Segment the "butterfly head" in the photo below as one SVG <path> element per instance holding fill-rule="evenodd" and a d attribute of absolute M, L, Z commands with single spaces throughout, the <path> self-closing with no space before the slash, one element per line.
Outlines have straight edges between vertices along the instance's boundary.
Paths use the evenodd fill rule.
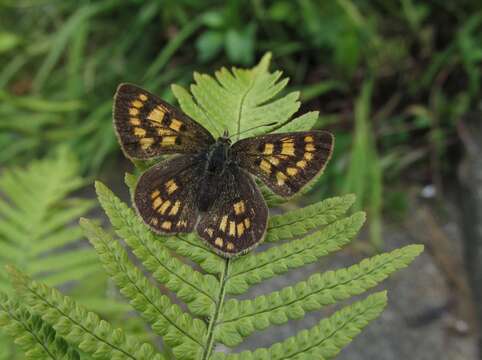
<path fill-rule="evenodd" d="M 218 142 L 223 143 L 229 145 L 231 144 L 231 140 L 229 135 L 229 131 L 226 129 L 225 129 L 222 135 L 218 138 Z"/>

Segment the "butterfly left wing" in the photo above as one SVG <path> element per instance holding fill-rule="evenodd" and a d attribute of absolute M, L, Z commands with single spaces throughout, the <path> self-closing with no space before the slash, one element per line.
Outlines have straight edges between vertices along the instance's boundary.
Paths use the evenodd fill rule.
<path fill-rule="evenodd" d="M 208 148 L 214 141 L 212 135 L 202 126 L 176 108 L 143 89 L 131 84 L 120 84 L 115 95 L 113 114 L 114 124 L 119 141 L 126 156 L 133 159 L 144 160 L 154 158 L 164 154 L 188 154 L 197 153 Z"/>
<path fill-rule="evenodd" d="M 313 130 L 313 131 L 272 134 L 244 139 L 237 142 L 232 146 L 233 155 L 240 166 L 259 178 L 276 194 L 286 197 L 292 196 L 324 169 L 332 154 L 334 143 L 334 137 L 330 132 Z"/>
<path fill-rule="evenodd" d="M 158 233 L 183 233 L 192 232 L 197 221 L 199 212 L 197 205 L 198 190 L 204 165 L 199 156 L 187 155 L 178 155 L 151 167 L 139 177 L 134 191 L 133 202 L 138 213 L 145 223 L 154 231 Z"/>
<path fill-rule="evenodd" d="M 265 202 L 253 179 L 250 174 L 236 166 L 230 166 L 223 175 L 221 181 L 215 186 L 218 190 L 218 195 L 210 208 L 201 217 L 196 229 L 199 236 L 211 246 L 216 253 L 227 258 L 243 254 L 261 243 L 266 231 L 268 215 L 268 210 Z"/>

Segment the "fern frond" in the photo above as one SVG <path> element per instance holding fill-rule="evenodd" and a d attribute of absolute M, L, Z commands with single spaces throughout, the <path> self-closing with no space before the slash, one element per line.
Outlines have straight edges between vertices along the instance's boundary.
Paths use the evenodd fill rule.
<path fill-rule="evenodd" d="M 307 131 L 313 129 L 318 121 L 319 117 L 319 111 L 311 111 L 306 113 L 292 119 L 291 121 L 275 130 L 274 133 L 290 132 L 299 131 Z"/>
<path fill-rule="evenodd" d="M 332 223 L 341 217 L 352 206 L 355 201 L 355 195 L 346 195 L 344 196 L 327 199 L 305 207 L 290 211 L 281 215 L 270 216 L 267 233 L 265 240 L 267 242 L 272 242 L 302 236 L 312 230 L 328 224 Z"/>
<path fill-rule="evenodd" d="M 184 112 L 200 123 L 212 133 L 219 137 L 226 128 L 232 135 L 256 126 L 271 123 L 276 123 L 276 125 L 260 128 L 243 133 L 243 138 L 269 132 L 287 123 L 291 117 L 300 108 L 299 97 L 299 92 L 292 92 L 280 98 L 273 100 L 287 84 L 288 79 L 279 80 L 282 74 L 279 70 L 271 74 L 268 69 L 272 54 L 266 54 L 257 66 L 252 69 L 243 69 L 233 68 L 231 72 L 224 68 L 216 72 L 214 77 L 204 74 L 194 73 L 195 84 L 190 87 L 192 95 L 178 85 L 173 85 L 172 90 Z M 314 115 L 309 115 L 300 121 L 305 124 L 312 121 Z M 221 98 L 223 105 L 219 106 Z"/>
<path fill-rule="evenodd" d="M 153 273 L 153 277 L 172 291 L 176 293 L 178 297 L 186 303 L 191 311 L 197 315 L 209 315 L 212 311 L 215 304 L 215 299 L 219 286 L 217 279 L 211 275 L 205 275 L 185 264 L 177 258 L 172 256 L 162 243 L 147 228 L 133 211 L 101 183 L 97 181 L 96 188 L 100 203 L 111 221 L 117 234 L 124 239 L 134 253 L 142 262 L 147 269 Z"/>
<path fill-rule="evenodd" d="M 237 354 L 231 354 L 227 355 L 220 353 L 213 355 L 213 360 L 245 360 L 268 359 L 274 360 L 293 359 L 307 360 L 318 359 L 332 359 L 370 322 L 378 317 L 387 304 L 387 298 L 386 291 L 382 291 L 371 295 L 361 301 L 357 302 L 338 311 L 328 318 L 321 320 L 319 324 L 308 330 L 302 330 L 294 336 L 288 338 L 281 343 L 277 343 L 268 348 L 260 348 L 253 352 L 247 351 Z"/>
<path fill-rule="evenodd" d="M 195 233 L 170 236 L 162 236 L 152 233 L 135 212 L 100 182 L 96 186 L 99 200 L 111 222 L 117 236 L 125 241 L 128 248 L 93 222 L 82 220 L 81 225 L 90 240 L 107 272 L 131 305 L 163 340 L 167 358 L 182 360 L 240 359 L 244 360 L 291 359 L 328 359 L 333 357 L 370 321 L 378 316 L 386 304 L 386 292 L 377 293 L 336 312 L 315 326 L 270 347 L 235 354 L 213 353 L 218 343 L 236 346 L 254 332 L 293 319 L 300 319 L 310 312 L 362 293 L 378 284 L 393 272 L 406 266 L 422 251 L 422 246 L 410 246 L 364 260 L 348 268 L 313 275 L 296 284 L 268 294 L 245 300 L 227 299 L 228 295 L 244 293 L 253 285 L 267 279 L 313 262 L 349 243 L 365 221 L 365 213 L 345 214 L 355 200 L 353 195 L 329 199 L 273 217 L 269 221 L 266 238 L 267 250 L 249 253 L 238 258 L 224 259 L 211 252 Z M 310 129 L 317 120 L 318 114 L 314 112 L 303 115 L 288 123 L 289 119 L 299 107 L 298 92 L 278 97 L 288 81 L 281 78 L 281 72 L 269 73 L 268 68 L 270 57 L 268 53 L 254 69 L 222 69 L 213 76 L 196 74 L 191 93 L 175 85 L 173 90 L 183 110 L 215 134 L 227 129 L 235 134 L 254 126 L 276 121 L 276 125 L 242 134 L 247 137 L 266 131 L 289 131 Z M 112 326 L 61 293 L 10 268 L 11 277 L 29 312 L 72 346 L 94 358 L 107 359 L 165 359 L 152 347 Z M 13 221 L 0 222 L 0 234 L 17 235 L 20 231 L 17 216 L 25 210 L 20 206 L 0 203 L 0 214 Z M 52 272 L 74 262 L 81 268 L 82 262 L 66 255 L 56 255 L 57 264 L 37 263 L 38 268 L 47 268 Z M 73 216 L 73 210 L 66 210 L 63 218 L 45 221 L 43 231 L 48 233 Z M 80 236 L 62 231 L 52 243 L 60 245 Z M 132 191 L 136 180 L 134 175 L 126 175 L 126 183 Z M 127 254 L 130 249 L 143 265 L 140 269 Z M 13 243 L 0 241 L 0 250 L 9 251 Z M 171 294 L 188 306 L 183 309 L 170 298 Z M 22 257 L 22 253 L 14 248 L 11 257 Z M 25 204 L 24 194 L 19 194 L 17 204 Z M 41 253 L 45 247 L 36 248 L 36 253 Z M 144 269 L 151 273 L 152 278 L 143 273 Z M 272 195 L 270 202 L 279 201 Z M 88 259 L 91 253 L 82 253 Z M 167 287 L 160 291 L 158 285 Z"/>
<path fill-rule="evenodd" d="M 133 336 L 127 335 L 119 328 L 114 328 L 106 321 L 100 319 L 98 315 L 87 310 L 71 298 L 64 295 L 57 290 L 37 281 L 32 280 L 12 267 L 8 267 L 8 271 L 17 290 L 31 311 L 49 325 L 63 338 L 68 342 L 76 346 L 84 352 L 96 358 L 151 360 L 163 360 L 164 358 L 153 349 L 151 345 L 142 343 Z"/>
<path fill-rule="evenodd" d="M 321 257 L 337 250 L 351 241 L 351 240 L 361 227 L 365 220 L 365 214 L 361 211 L 346 218 L 338 221 L 301 239 L 291 241 L 285 244 L 280 245 L 259 253 L 251 253 L 241 258 L 232 264 L 228 282 L 226 286 L 226 292 L 229 294 L 239 294 L 244 292 L 251 286 L 271 277 L 284 273 L 291 269 L 297 268 L 313 262 Z"/>
<path fill-rule="evenodd" d="M 150 323 L 152 328 L 158 335 L 163 336 L 164 340 L 171 348 L 176 356 L 195 359 L 202 349 L 203 345 L 203 339 L 206 333 L 206 325 L 201 320 L 195 319 L 180 309 L 178 305 L 173 305 L 167 296 L 163 295 L 157 288 L 150 284 L 148 280 L 135 265 L 131 263 L 126 252 L 118 242 L 114 240 L 98 226 L 85 219 L 81 219 L 81 226 L 97 252 L 109 276 L 111 276 L 123 295 L 127 297 L 134 309 L 141 313 L 144 319 Z"/>
<path fill-rule="evenodd" d="M 392 273 L 407 266 L 417 256 L 423 251 L 423 245 L 410 245 L 391 252 L 374 256 L 348 268 L 313 275 L 306 281 L 300 282 L 293 286 L 286 287 L 281 290 L 249 300 L 239 301 L 232 299 L 226 302 L 218 329 L 217 327 L 218 340 L 231 347 L 240 344 L 243 338 L 258 330 L 263 330 L 272 325 L 279 325 L 287 322 L 291 319 L 298 319 L 304 317 L 306 312 L 318 310 L 324 307 L 360 294 L 384 280 Z"/>
<path fill-rule="evenodd" d="M 55 287 L 66 280 L 64 275 L 68 273 L 70 281 L 80 279 L 99 270 L 95 255 L 91 249 L 79 251 L 71 245 L 80 241 L 81 233 L 78 226 L 70 226 L 71 222 L 83 215 L 93 207 L 94 203 L 90 200 L 70 197 L 72 193 L 86 183 L 78 174 L 78 163 L 65 148 L 59 150 L 53 157 L 33 162 L 25 168 L 14 168 L 5 170 L 0 177 L 0 191 L 3 195 L 0 199 L 0 264 L 12 263 L 23 264 L 26 271 L 36 277 L 41 276 L 43 280 Z"/>
<path fill-rule="evenodd" d="M 5 294 L 0 292 L 0 328 L 7 334 L 14 339 L 14 342 L 24 351 L 26 359 L 39 360 L 47 359 L 58 360 L 76 360 L 80 359 L 78 352 L 57 335 L 54 329 L 42 321 L 40 317 L 33 315 L 23 306 L 16 301 L 10 298 Z"/>

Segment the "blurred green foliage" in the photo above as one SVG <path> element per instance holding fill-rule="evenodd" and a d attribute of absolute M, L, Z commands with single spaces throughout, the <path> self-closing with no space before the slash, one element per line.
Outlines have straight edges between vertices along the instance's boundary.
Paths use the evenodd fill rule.
<path fill-rule="evenodd" d="M 106 161 L 120 154 L 111 125 L 112 96 L 118 83 L 128 81 L 138 84 L 171 101 L 170 83 L 189 84 L 194 70 L 208 73 L 226 63 L 252 67 L 267 50 L 273 53 L 273 67 L 283 69 L 291 79 L 287 91 L 301 90 L 304 106 L 300 111 L 321 110 L 319 127 L 330 128 L 338 136 L 335 157 L 321 183 L 331 185 L 319 187 L 314 196 L 325 196 L 327 192 L 356 191 L 371 213 L 371 219 L 378 223 L 382 209 L 399 208 L 402 203 L 399 187 L 400 179 L 434 184 L 440 187 L 444 175 L 453 172 L 453 159 L 458 141 L 455 129 L 457 120 L 476 107 L 480 97 L 482 50 L 482 6 L 479 0 L 446 1 L 436 0 L 430 2 L 410 0 L 390 1 L 338 0 L 329 2 L 310 0 L 197 1 L 193 0 L 143 1 L 106 0 L 66 2 L 54 1 L 11 0 L 2 2 L 0 16 L 0 164 L 18 163 L 49 152 L 59 144 L 69 144 L 80 160 L 83 172 L 96 173 Z"/>

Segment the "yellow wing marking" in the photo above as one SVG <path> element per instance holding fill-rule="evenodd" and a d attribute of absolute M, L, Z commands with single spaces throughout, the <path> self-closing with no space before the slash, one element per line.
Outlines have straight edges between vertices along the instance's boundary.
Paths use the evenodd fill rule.
<path fill-rule="evenodd" d="M 161 146 L 169 146 L 174 145 L 177 137 L 175 136 L 164 136 L 162 139 Z"/>
<path fill-rule="evenodd" d="M 295 152 L 294 142 L 284 142 L 283 144 L 282 142 L 282 147 L 281 154 L 284 155 L 294 156 Z"/>
<path fill-rule="evenodd" d="M 152 138 L 141 138 L 140 141 L 141 146 L 143 150 L 147 150 L 154 142 L 154 139 Z"/>
<path fill-rule="evenodd" d="M 280 186 L 284 185 L 285 182 L 287 178 L 287 176 L 283 173 L 279 171 L 276 174 L 277 184 Z"/>
<path fill-rule="evenodd" d="M 176 182 L 172 179 L 168 181 L 165 184 L 166 189 L 169 195 L 176 191 L 178 188 L 178 186 Z"/>
<path fill-rule="evenodd" d="M 219 237 L 217 237 L 215 241 L 215 245 L 219 247 L 223 247 L 223 239 Z"/>
<path fill-rule="evenodd" d="M 234 244 L 232 242 L 228 242 L 226 246 L 227 249 L 229 250 L 233 250 L 234 248 Z"/>
<path fill-rule="evenodd" d="M 305 150 L 311 152 L 316 150 L 315 146 L 311 143 L 309 143 L 305 145 Z"/>
<path fill-rule="evenodd" d="M 235 236 L 235 223 L 234 221 L 230 221 L 229 235 L 234 236 Z"/>
<path fill-rule="evenodd" d="M 265 155 L 269 155 L 273 154 L 274 148 L 274 144 L 270 143 L 266 143 L 264 149 L 263 154 Z"/>
<path fill-rule="evenodd" d="M 170 124 L 169 127 L 171 129 L 177 132 L 179 132 L 183 123 L 182 121 L 175 119 L 173 119 Z"/>
<path fill-rule="evenodd" d="M 161 224 L 161 228 L 166 230 L 170 230 L 172 226 L 172 222 L 170 221 L 165 221 Z"/>
<path fill-rule="evenodd" d="M 179 210 L 181 203 L 180 201 L 176 201 L 174 205 L 171 209 L 169 213 L 169 215 L 173 216 L 177 214 Z"/>
<path fill-rule="evenodd" d="M 297 168 L 289 167 L 286 170 L 287 174 L 290 176 L 294 176 L 298 173 L 298 169 Z"/>
<path fill-rule="evenodd" d="M 234 210 L 236 215 L 239 215 L 245 212 L 245 204 L 243 200 L 241 200 L 233 205 Z"/>
<path fill-rule="evenodd" d="M 143 104 L 141 101 L 137 100 L 133 100 L 131 103 L 132 106 L 136 108 L 140 108 L 144 105 Z"/>
<path fill-rule="evenodd" d="M 211 239 L 212 235 L 213 237 L 214 231 L 212 228 L 206 228 L 205 231 Z"/>
<path fill-rule="evenodd" d="M 134 130 L 134 135 L 138 137 L 144 137 L 146 134 L 146 130 L 142 128 L 138 127 L 135 127 Z"/>
<path fill-rule="evenodd" d="M 224 217 L 223 215 L 221 222 L 219 226 L 219 229 L 224 232 L 226 231 L 227 222 L 228 218 L 229 217 L 225 215 Z"/>
<path fill-rule="evenodd" d="M 259 167 L 265 172 L 268 174 L 272 173 L 271 172 L 271 164 L 267 161 L 263 159 L 264 160 L 261 160 Z"/>
<path fill-rule="evenodd" d="M 166 112 L 165 109 L 164 109 L 158 105 L 149 113 L 148 118 L 151 121 L 161 124 Z"/>
<path fill-rule="evenodd" d="M 158 210 L 159 213 L 163 215 L 165 214 L 166 210 L 170 207 L 171 203 L 169 200 L 166 200 L 161 206 Z"/>
<path fill-rule="evenodd" d="M 155 211 L 158 207 L 160 207 L 163 202 L 161 198 L 159 197 L 158 197 L 153 201 L 152 206 Z"/>
<path fill-rule="evenodd" d="M 244 229 L 244 225 L 242 222 L 237 224 L 237 231 L 238 237 L 241 237 L 243 235 L 245 228 Z"/>
<path fill-rule="evenodd" d="M 301 160 L 296 163 L 297 167 L 298 167 L 302 169 L 303 169 L 307 166 L 307 162 L 305 160 Z"/>

